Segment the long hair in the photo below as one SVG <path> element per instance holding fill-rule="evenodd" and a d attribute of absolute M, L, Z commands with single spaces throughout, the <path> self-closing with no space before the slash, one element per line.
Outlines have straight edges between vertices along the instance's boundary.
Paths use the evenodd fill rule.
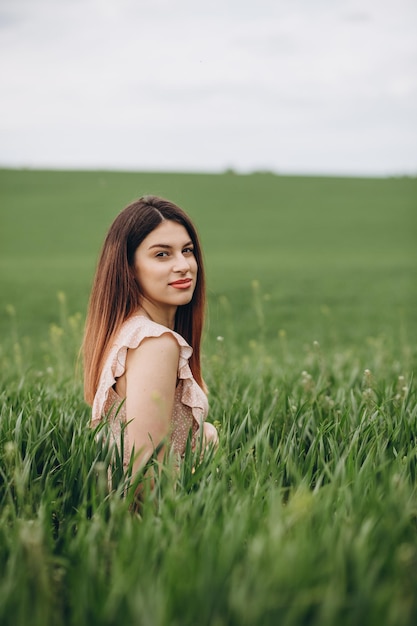
<path fill-rule="evenodd" d="M 121 326 L 140 306 L 142 295 L 134 270 L 134 257 L 136 249 L 147 236 L 164 220 L 172 220 L 184 226 L 189 235 L 194 247 L 194 253 L 198 269 L 196 286 L 191 301 L 187 304 L 177 307 L 174 330 L 183 336 L 193 349 L 193 353 L 190 359 L 190 367 L 194 377 L 200 386 L 204 386 L 201 372 L 200 349 L 205 309 L 205 277 L 201 247 L 196 230 L 190 219 L 183 210 L 171 202 L 155 196 L 144 196 L 126 207 L 115 219 L 106 236 L 98 263 L 90 297 L 85 327 L 83 346 L 84 372 L 84 393 L 87 403 L 92 404 L 97 390 L 100 376 L 107 354 Z"/>

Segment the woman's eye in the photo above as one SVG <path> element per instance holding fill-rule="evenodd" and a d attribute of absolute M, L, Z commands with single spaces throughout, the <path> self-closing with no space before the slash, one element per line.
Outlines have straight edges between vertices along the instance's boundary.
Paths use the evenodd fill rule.
<path fill-rule="evenodd" d="M 168 254 L 169 253 L 165 251 L 161 251 L 157 253 L 156 256 L 157 257 L 161 258 L 167 256 Z"/>
<path fill-rule="evenodd" d="M 186 247 L 188 248 L 184 248 L 183 253 L 186 254 L 193 254 L 194 252 L 194 248 L 190 247 Z"/>

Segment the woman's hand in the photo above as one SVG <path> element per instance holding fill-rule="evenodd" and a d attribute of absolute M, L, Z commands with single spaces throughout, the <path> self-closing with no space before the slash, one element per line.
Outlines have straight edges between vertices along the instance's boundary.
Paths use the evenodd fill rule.
<path fill-rule="evenodd" d="M 217 448 L 219 439 L 217 430 L 214 425 L 208 422 L 203 422 L 203 448 L 206 448 L 212 445 Z"/>

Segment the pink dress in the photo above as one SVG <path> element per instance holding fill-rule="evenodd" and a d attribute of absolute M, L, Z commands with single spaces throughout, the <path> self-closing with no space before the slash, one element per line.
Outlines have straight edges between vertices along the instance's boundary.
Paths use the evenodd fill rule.
<path fill-rule="evenodd" d="M 162 325 L 156 323 L 141 315 L 134 315 L 124 322 L 110 351 L 102 371 L 98 387 L 93 404 L 91 426 L 96 427 L 103 418 L 108 419 L 111 431 L 117 445 L 120 443 L 120 436 L 122 425 L 126 423 L 126 415 L 125 404 L 115 391 L 113 387 L 116 381 L 125 371 L 126 356 L 128 348 L 137 348 L 144 339 L 150 337 L 158 337 L 165 333 L 170 333 L 175 337 L 180 347 L 177 380 L 171 424 L 170 445 L 173 450 L 180 455 L 184 454 L 188 436 L 191 429 L 194 438 L 206 417 L 208 412 L 208 405 L 207 396 L 194 379 L 188 361 L 192 353 L 192 349 L 182 336 Z M 128 467 L 131 451 L 126 429 L 124 429 L 124 468 Z"/>

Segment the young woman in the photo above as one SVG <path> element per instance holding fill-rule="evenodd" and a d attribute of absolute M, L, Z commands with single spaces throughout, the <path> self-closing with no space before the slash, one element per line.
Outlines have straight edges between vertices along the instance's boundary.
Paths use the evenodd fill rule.
<path fill-rule="evenodd" d="M 146 196 L 127 206 L 116 218 L 110 228 L 102 249 L 91 294 L 84 336 L 84 385 L 86 401 L 92 405 L 92 427 L 96 426 L 102 419 L 108 419 L 116 442 L 120 442 L 121 428 L 124 424 L 124 467 L 128 466 L 132 450 L 135 455 L 133 472 L 144 466 L 159 444 L 166 442 L 177 455 L 182 456 L 191 430 L 194 444 L 199 436 L 203 436 L 203 446 L 217 442 L 217 432 L 213 425 L 205 422 L 208 406 L 200 361 L 200 345 L 203 326 L 205 301 L 205 281 L 202 254 L 197 232 L 188 216 L 175 204 L 154 196 Z"/>

